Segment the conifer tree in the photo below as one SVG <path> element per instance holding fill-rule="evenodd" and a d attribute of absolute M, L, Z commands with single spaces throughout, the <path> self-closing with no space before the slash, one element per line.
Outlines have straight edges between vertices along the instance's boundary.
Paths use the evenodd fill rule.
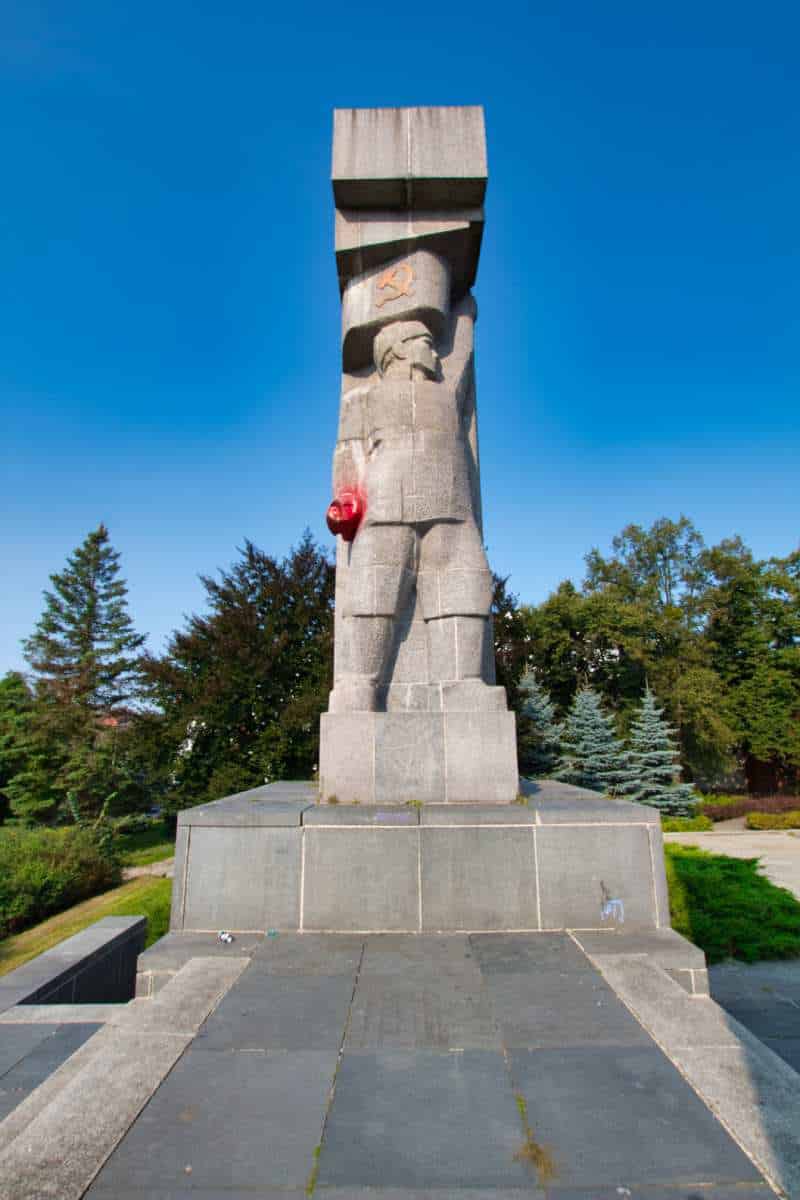
<path fill-rule="evenodd" d="M 679 757 L 671 727 L 664 717 L 653 693 L 647 684 L 638 714 L 632 724 L 629 745 L 629 771 L 625 794 L 630 800 L 656 807 L 667 813 L 680 814 L 691 812 L 697 799 L 691 786 L 680 782 Z"/>
<path fill-rule="evenodd" d="M 15 811 L 29 819 L 48 819 L 64 808 L 68 792 L 74 792 L 81 810 L 88 815 L 99 810 L 107 796 L 119 790 L 121 765 L 117 752 L 117 714 L 138 697 L 141 685 L 138 655 L 145 638 L 136 632 L 127 609 L 127 586 L 119 576 L 119 554 L 110 546 L 108 530 L 101 523 L 69 557 L 65 570 L 51 576 L 52 590 L 44 592 L 45 608 L 32 636 L 23 643 L 24 654 L 32 669 L 35 701 L 25 745 L 26 766 L 11 779 L 8 789 Z"/>
<path fill-rule="evenodd" d="M 66 570 L 50 577 L 54 590 L 44 592 L 45 608 L 33 635 L 23 643 L 25 656 L 33 670 L 37 686 L 44 687 L 54 699 L 99 715 L 107 714 L 115 707 L 134 699 L 139 689 L 139 652 L 146 638 L 135 632 L 127 607 L 127 585 L 118 576 L 120 555 L 110 546 L 108 530 L 102 523 L 68 559 Z"/>
<path fill-rule="evenodd" d="M 530 668 L 524 674 L 519 685 L 522 705 L 518 720 L 518 746 L 520 767 L 523 774 L 532 777 L 544 777 L 552 773 L 559 761 L 562 730 L 560 723 L 556 719 L 555 707 L 546 691 L 537 680 Z"/>
<path fill-rule="evenodd" d="M 583 787 L 613 795 L 623 793 L 629 778 L 626 750 L 615 734 L 612 718 L 603 712 L 600 697 L 591 688 L 583 688 L 577 692 L 564 723 L 561 744 L 561 758 L 553 778 Z"/>

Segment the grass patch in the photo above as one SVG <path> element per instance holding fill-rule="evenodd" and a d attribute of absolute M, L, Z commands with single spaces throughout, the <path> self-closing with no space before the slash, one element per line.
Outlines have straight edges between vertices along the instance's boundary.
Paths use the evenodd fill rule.
<path fill-rule="evenodd" d="M 745 823 L 747 828 L 757 830 L 783 830 L 800 828 L 800 808 L 783 813 L 771 813 L 751 812 L 746 815 Z"/>
<path fill-rule="evenodd" d="M 538 1143 L 535 1139 L 529 1123 L 526 1100 L 522 1094 L 516 1092 L 515 1099 L 523 1128 L 524 1140 L 520 1149 L 514 1156 L 514 1160 L 536 1169 L 539 1184 L 543 1186 L 553 1181 L 557 1175 L 555 1160 L 549 1150 Z"/>
<path fill-rule="evenodd" d="M 702 814 L 688 817 L 661 816 L 661 824 L 663 832 L 695 832 L 712 830 L 714 826 L 713 821 L 707 816 Z"/>
<path fill-rule="evenodd" d="M 171 895 L 171 879 L 146 877 L 133 880 L 117 888 L 83 902 L 59 914 L 24 932 L 0 941 L 0 977 L 104 917 L 124 915 L 145 915 L 148 919 L 146 946 L 150 945 L 168 931 Z"/>
<path fill-rule="evenodd" d="M 145 866 L 174 856 L 175 848 L 174 838 L 168 836 L 163 825 L 159 824 L 140 832 L 119 834 L 116 839 L 116 846 L 123 866 Z"/>
<path fill-rule="evenodd" d="M 749 962 L 800 956 L 800 903 L 788 890 L 777 887 L 757 872 L 759 859 L 736 859 L 703 851 L 695 847 L 667 844 L 665 855 L 672 927 L 702 949 L 710 964 L 732 958 Z"/>

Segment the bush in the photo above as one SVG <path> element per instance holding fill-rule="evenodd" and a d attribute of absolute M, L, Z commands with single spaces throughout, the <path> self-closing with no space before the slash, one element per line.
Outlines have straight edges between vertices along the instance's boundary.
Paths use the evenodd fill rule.
<path fill-rule="evenodd" d="M 747 815 L 752 812 L 775 813 L 790 811 L 800 807 L 800 801 L 797 796 L 775 795 L 755 796 L 746 795 L 742 796 L 714 796 L 705 797 L 699 806 L 701 811 L 715 821 L 730 819 Z"/>
<path fill-rule="evenodd" d="M 144 814 L 133 813 L 114 819 L 112 823 L 114 835 L 140 834 L 148 831 L 156 825 L 161 825 L 160 819 Z"/>
<path fill-rule="evenodd" d="M 707 831 L 713 829 L 713 821 L 707 816 L 702 814 L 697 816 L 687 817 L 674 817 L 662 816 L 661 823 L 663 832 L 686 832 Z"/>
<path fill-rule="evenodd" d="M 665 846 L 665 856 L 672 927 L 702 949 L 711 964 L 731 957 L 749 962 L 800 956 L 800 903 L 788 890 L 777 887 L 758 873 L 758 859 L 735 859 L 672 843 Z"/>
<path fill-rule="evenodd" d="M 104 839 L 85 827 L 69 827 L 61 829 L 7 829 L 0 834 L 0 938 L 28 927 L 47 917 L 119 883 L 121 874 L 119 861 Z"/>
<path fill-rule="evenodd" d="M 757 830 L 775 830 L 800 828 L 800 809 L 795 809 L 782 813 L 773 813 L 751 812 L 746 815 L 746 828 Z"/>

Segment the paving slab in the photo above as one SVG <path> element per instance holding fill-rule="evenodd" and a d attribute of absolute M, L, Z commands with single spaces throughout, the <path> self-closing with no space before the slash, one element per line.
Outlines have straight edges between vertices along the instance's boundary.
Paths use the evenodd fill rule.
<path fill-rule="evenodd" d="M 264 940 L 264 935 L 256 933 L 240 933 L 234 935 L 234 942 L 229 944 L 220 941 L 216 932 L 199 933 L 174 931 L 167 933 L 139 956 L 137 968 L 139 972 L 146 970 L 176 972 L 193 957 L 238 957 L 242 955 L 251 955 Z"/>
<path fill-rule="evenodd" d="M 250 1189 L 250 1196 L 268 1188 L 303 1188 L 313 1168 L 313 1148 L 319 1143 L 329 1094 L 336 1068 L 337 1050 L 222 1054 L 193 1047 L 181 1060 L 128 1133 L 88 1193 L 87 1200 L 96 1200 L 104 1191 L 119 1195 L 124 1187 L 150 1197 L 157 1188 L 185 1188 L 189 1174 L 192 1191 Z"/>
<path fill-rule="evenodd" d="M 748 1152 L 770 1182 L 792 1197 L 800 1194 L 800 1075 L 708 997 L 691 997 L 658 966 L 641 957 L 598 960 L 603 973 L 620 996 L 718 1118 Z"/>
<path fill-rule="evenodd" d="M 229 993 L 199 1031 L 196 1046 L 206 1050 L 339 1050 L 353 993 L 354 980 L 350 975 L 277 976 L 250 969 L 242 975 L 237 987 Z"/>
<path fill-rule="evenodd" d="M 738 1021 L 751 1031 L 795 1070 L 800 1072 L 800 960 L 755 963 L 722 963 L 709 969 L 712 998 Z"/>
<path fill-rule="evenodd" d="M 0 1034 L 0 1079 L 19 1062 L 44 1041 L 52 1036 L 56 1031 L 58 1027 L 57 1023 L 39 1026 L 15 1025 L 4 1027 Z"/>
<path fill-rule="evenodd" d="M 319 1170 L 319 1184 L 351 1188 L 385 1186 L 426 1188 L 523 1186 L 531 1180 L 526 1168 L 515 1159 L 524 1138 L 502 1053 L 483 1050 L 470 1050 L 459 1053 L 439 1053 L 432 1051 L 381 1051 L 374 1053 L 345 1053 L 338 1070 L 334 1105 L 328 1119 Z"/>
<path fill-rule="evenodd" d="M 535 977 L 527 974 L 495 973 L 489 977 L 489 990 L 505 1047 L 633 1046 L 651 1044 L 651 1039 L 609 986 L 594 972 L 572 971 L 550 971 Z"/>
<path fill-rule="evenodd" d="M 32 1004 L 18 1005 L 0 1015 L 0 1040 L 2 1040 L 2 1027 L 8 1024 L 35 1025 L 56 1025 L 93 1023 L 100 1026 L 117 1014 L 123 1005 L 117 1003 L 111 1004 L 90 1004 Z"/>
<path fill-rule="evenodd" d="M 756 1169 L 662 1053 L 652 1045 L 510 1051 L 511 1070 L 515 1084 L 527 1102 L 528 1120 L 536 1142 L 552 1157 L 555 1184 L 573 1187 L 628 1187 L 636 1196 L 638 1187 L 659 1185 L 686 1188 L 700 1181 L 722 1184 L 763 1182 Z"/>
<path fill-rule="evenodd" d="M 112 1200 L 266 1199 L 301 1195 L 313 1180 L 315 1196 L 338 1200 L 480 1200 L 625 1200 L 767 1200 L 765 1181 L 709 1107 L 737 1104 L 744 1113 L 735 1135 L 775 1180 L 798 1142 L 793 1093 L 786 1080 L 797 1075 L 709 1000 L 689 997 L 660 967 L 648 983 L 646 953 L 601 955 L 607 980 L 568 934 L 436 935 L 325 935 L 312 933 L 257 940 L 251 956 L 208 955 L 188 961 L 153 999 L 131 1002 L 0 1124 L 0 1187 L 24 1166 L 25 1188 L 8 1192 L 8 1200 Z M 642 1026 L 656 1024 L 653 1011 L 673 1014 L 668 1058 Z M 742 1088 L 743 1048 L 759 1047 L 763 1069 L 756 1085 Z M 767 1059 L 785 1073 L 775 1088 L 766 1069 Z M 686 1083 L 692 1070 L 711 1073 L 708 1084 Z M 556 1165 L 556 1175 L 537 1169 L 537 1158 Z M 719 1030 L 730 1030 L 731 1042 L 719 1045 Z M 697 1039 L 683 1032 L 694 1023 Z"/>
<path fill-rule="evenodd" d="M 39 1030 L 48 1030 L 48 1034 L 8 1070 L 0 1076 L 0 1121 L 4 1118 L 98 1030 L 101 1025 L 89 1023 L 71 1023 L 54 1027 L 41 1025 L 30 1027 Z M 5 1027 L 0 1032 L 0 1051 L 3 1047 L 7 1033 L 14 1027 Z"/>
<path fill-rule="evenodd" d="M 345 1046 L 347 1050 L 388 1049 L 452 1049 L 483 1048 L 500 1050 L 501 1042 L 489 990 L 475 967 L 475 981 L 459 984 L 447 975 L 373 975 L 360 979 L 353 1002 Z"/>
<path fill-rule="evenodd" d="M 460 977 L 467 967 L 474 966 L 472 949 L 468 938 L 462 934 L 425 934 L 412 936 L 392 934 L 370 935 L 364 939 L 364 954 L 360 977 L 365 978 L 371 974 L 389 976 L 396 974 L 419 973 L 454 974 Z"/>
<path fill-rule="evenodd" d="M 253 965 L 269 973 L 308 976 L 319 974 L 329 976 L 340 974 L 354 975 L 359 966 L 364 946 L 364 938 L 356 935 L 320 934 L 309 933 L 297 934 L 290 933 L 264 938 L 253 952 Z"/>
<path fill-rule="evenodd" d="M 506 934 L 470 935 L 469 944 L 479 963 L 481 970 L 485 975 L 522 973 L 539 975 L 554 970 L 560 973 L 578 971 L 596 975 L 596 969 L 567 933 L 543 933 L 538 934 Z"/>

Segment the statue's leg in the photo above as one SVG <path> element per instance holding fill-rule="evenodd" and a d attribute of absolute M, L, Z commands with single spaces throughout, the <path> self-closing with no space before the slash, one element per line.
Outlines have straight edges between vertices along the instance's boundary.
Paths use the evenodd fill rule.
<path fill-rule="evenodd" d="M 434 522 L 425 532 L 421 540 L 418 584 L 428 636 L 430 680 L 434 683 L 449 683 L 469 680 L 484 684 L 493 683 L 490 664 L 492 578 L 478 528 L 474 521 L 454 522 Z"/>
<path fill-rule="evenodd" d="M 383 693 L 388 683 L 385 674 L 393 639 L 395 622 L 405 603 L 413 582 L 415 534 L 412 526 L 364 523 L 352 544 L 340 558 L 338 569 L 342 574 L 337 583 L 337 599 L 342 605 L 343 627 L 347 650 L 330 699 L 330 711 L 374 711 L 382 705 Z"/>

